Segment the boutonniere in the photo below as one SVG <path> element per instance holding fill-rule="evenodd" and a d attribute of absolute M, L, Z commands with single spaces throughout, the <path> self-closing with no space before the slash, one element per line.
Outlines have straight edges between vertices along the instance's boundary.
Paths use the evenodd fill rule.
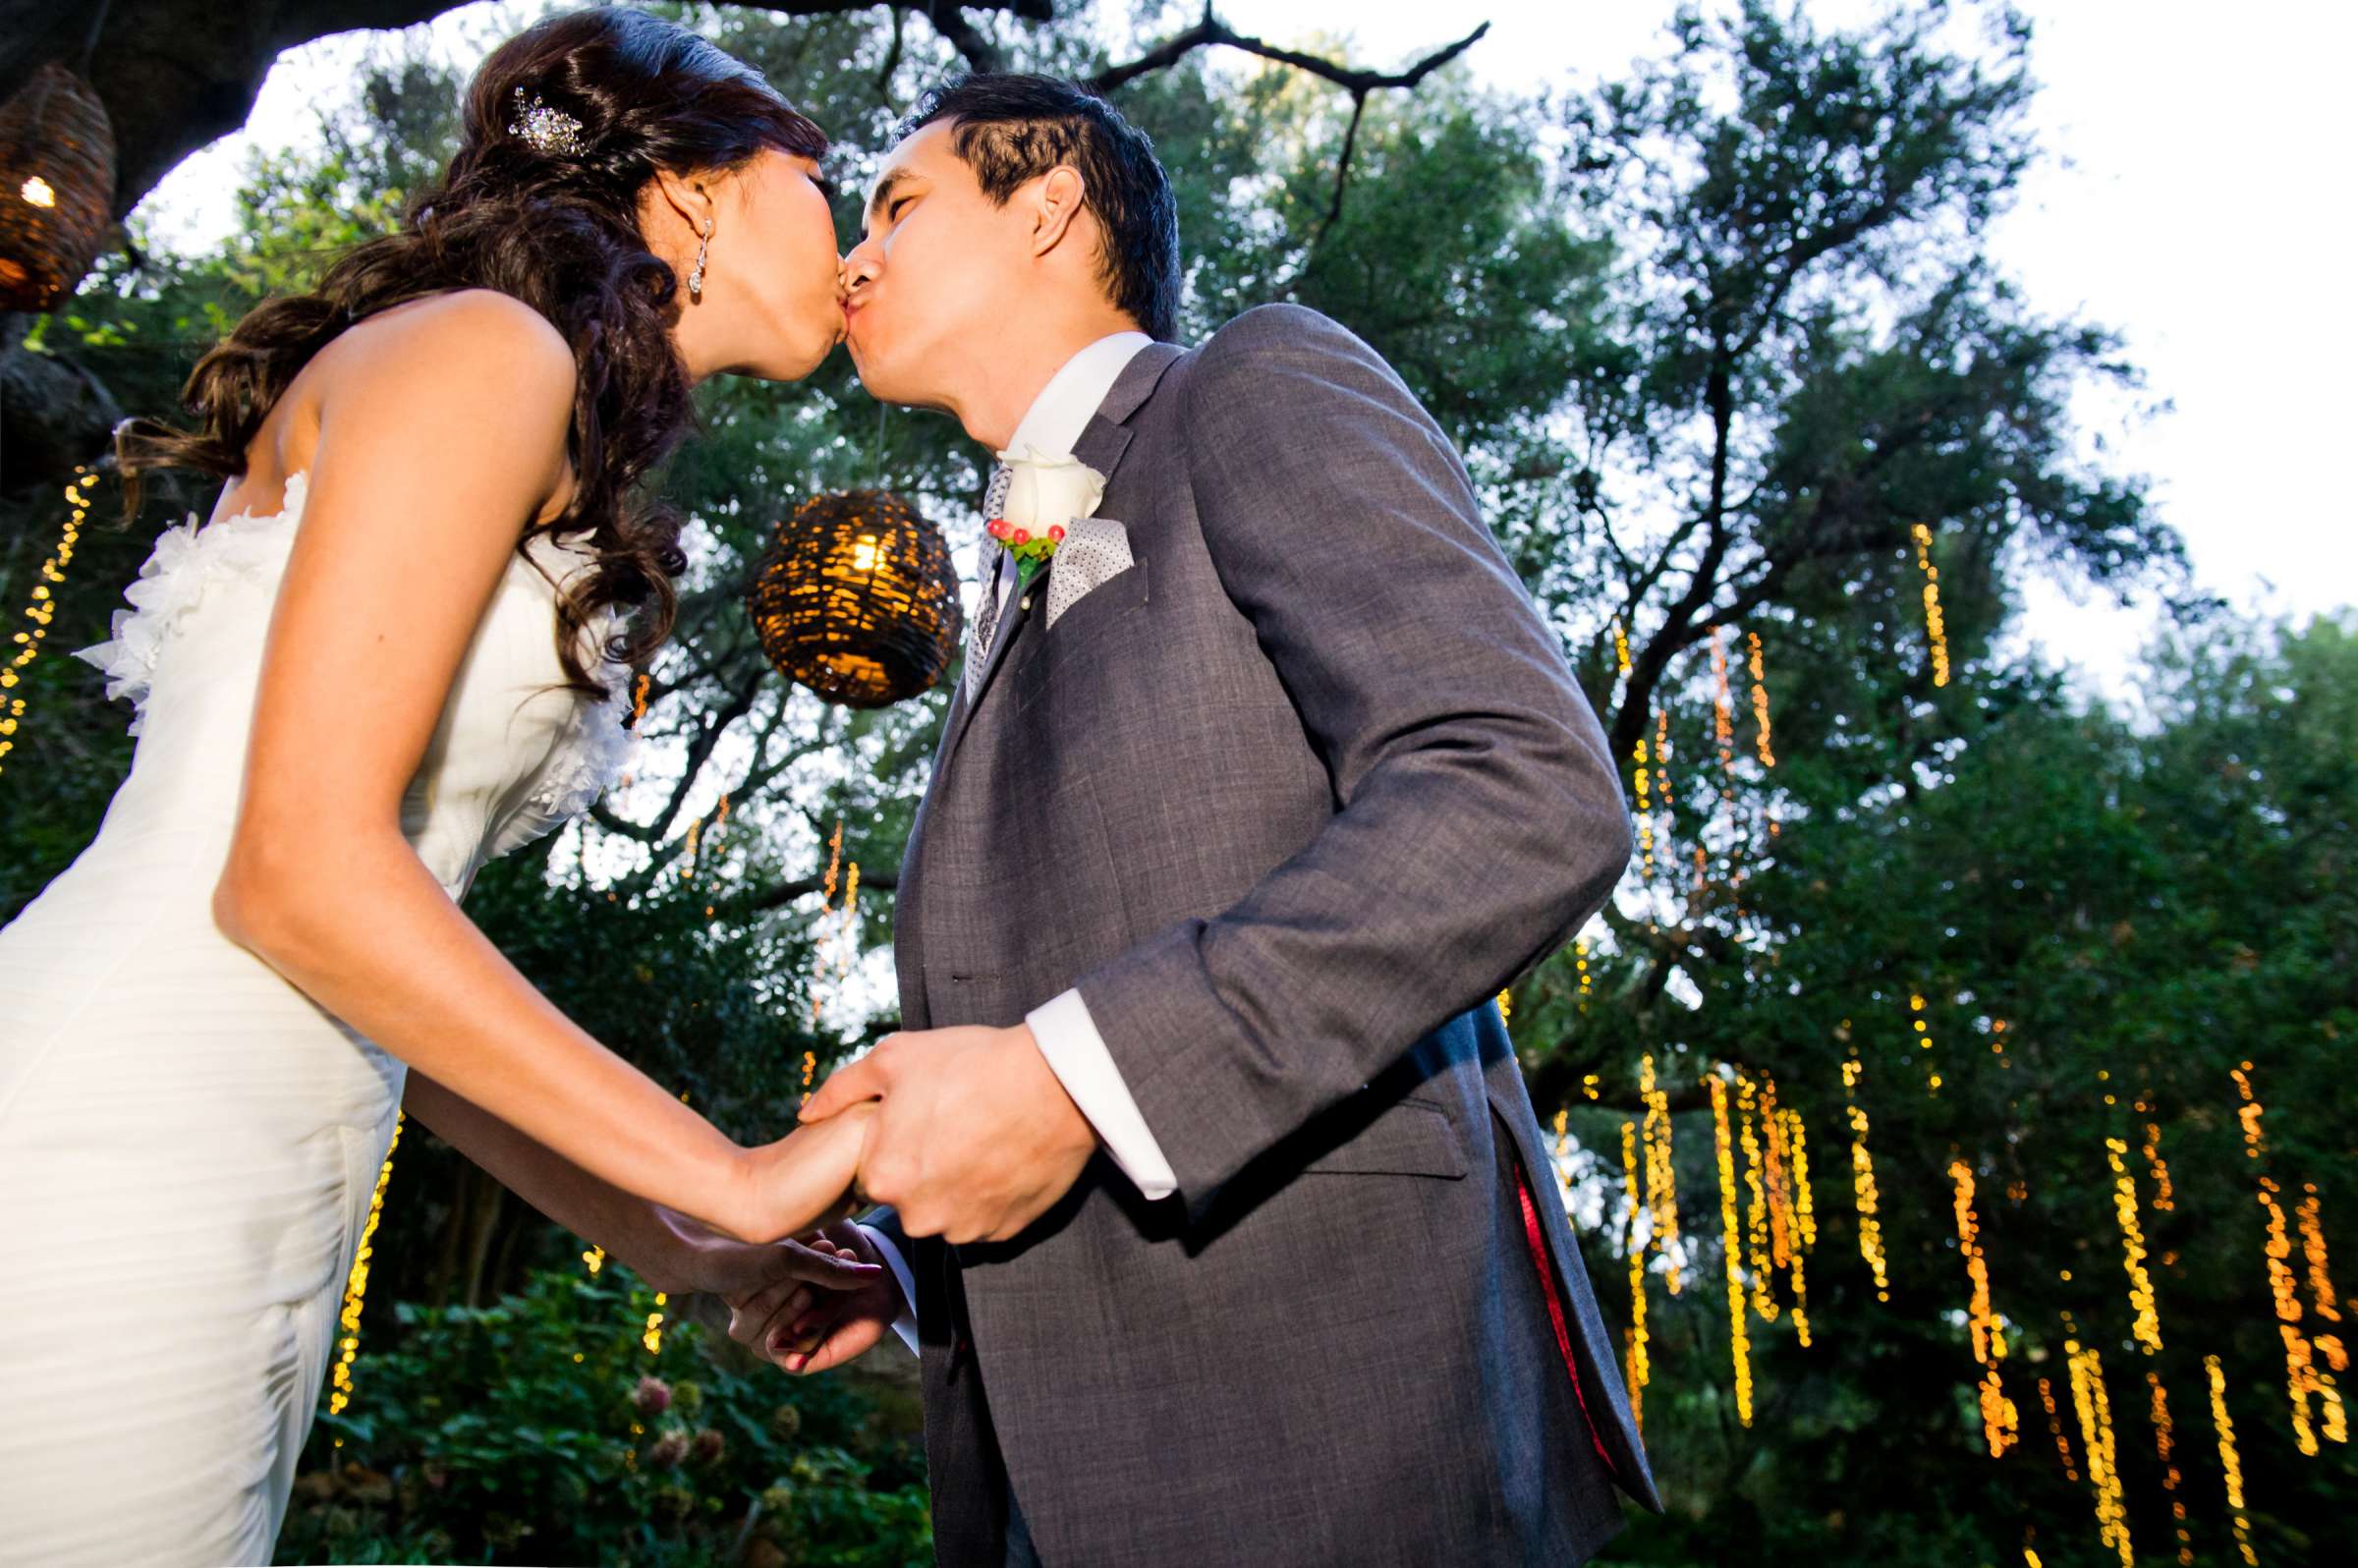
<path fill-rule="evenodd" d="M 1003 515 L 989 520 L 985 530 L 1017 563 L 1017 591 L 1022 592 L 1062 542 L 1072 522 L 1092 515 L 1102 497 L 1106 476 L 1071 456 L 1049 457 L 1028 447 L 1022 455 L 996 454 L 1011 472 Z"/>

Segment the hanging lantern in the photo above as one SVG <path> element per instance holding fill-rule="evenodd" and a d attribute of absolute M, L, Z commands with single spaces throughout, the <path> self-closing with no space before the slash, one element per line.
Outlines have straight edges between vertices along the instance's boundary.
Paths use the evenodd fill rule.
<path fill-rule="evenodd" d="M 861 708 L 881 707 L 928 691 L 942 675 L 960 639 L 962 620 L 955 571 L 940 532 L 898 496 L 882 490 L 853 490 L 815 495 L 780 526 L 748 592 L 748 609 L 767 657 L 778 670 L 829 701 Z"/>
<path fill-rule="evenodd" d="M 90 85 L 64 65 L 45 63 L 0 109 L 0 311 L 45 312 L 70 295 L 87 271 L 109 222 L 115 184 L 115 150 L 107 113 Z"/>

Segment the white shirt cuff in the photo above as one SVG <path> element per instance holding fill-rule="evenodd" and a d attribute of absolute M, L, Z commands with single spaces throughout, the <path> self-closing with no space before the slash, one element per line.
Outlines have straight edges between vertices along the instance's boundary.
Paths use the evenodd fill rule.
<path fill-rule="evenodd" d="M 868 1224 L 855 1222 L 882 1257 L 898 1283 L 905 1309 L 891 1326 L 913 1354 L 919 1353 L 919 1346 L 913 1275 L 908 1263 L 900 1252 L 880 1230 Z"/>
<path fill-rule="evenodd" d="M 1176 1176 L 1133 1098 L 1077 987 L 1066 991 L 1029 1013 L 1026 1020 L 1044 1058 L 1118 1165 L 1149 1200 L 1161 1199 L 1177 1191 Z"/>

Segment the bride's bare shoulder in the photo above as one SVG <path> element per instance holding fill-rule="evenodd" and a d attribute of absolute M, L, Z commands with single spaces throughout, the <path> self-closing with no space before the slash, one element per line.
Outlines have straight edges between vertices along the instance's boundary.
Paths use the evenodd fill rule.
<path fill-rule="evenodd" d="M 348 465 L 355 450 L 410 448 L 434 430 L 440 471 L 453 474 L 472 460 L 542 476 L 550 496 L 564 487 L 566 441 L 575 402 L 576 365 L 570 345 L 555 325 L 525 302 L 489 289 L 464 289 L 402 303 L 358 321 L 319 352 L 303 375 L 313 379 L 301 409 L 313 446 L 333 426 Z"/>
<path fill-rule="evenodd" d="M 535 379 L 573 380 L 574 363 L 571 348 L 557 327 L 529 304 L 493 289 L 468 288 L 420 298 L 377 311 L 345 331 L 321 356 L 335 355 L 343 362 L 334 367 L 344 375 L 421 374 L 438 379 L 477 383 L 485 370 L 504 372 L 492 378 L 503 382 L 519 369 Z"/>

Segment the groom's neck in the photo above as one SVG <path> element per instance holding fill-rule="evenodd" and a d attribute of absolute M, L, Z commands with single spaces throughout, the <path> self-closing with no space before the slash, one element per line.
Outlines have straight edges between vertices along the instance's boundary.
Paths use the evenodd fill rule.
<path fill-rule="evenodd" d="M 996 451 L 1007 448 L 1023 419 L 1048 383 L 1073 356 L 1094 342 L 1116 332 L 1139 330 L 1138 322 L 1101 300 L 1083 301 L 1047 301 L 994 330 L 994 348 L 974 366 L 975 385 L 959 398 L 954 412 L 970 437 Z"/>

